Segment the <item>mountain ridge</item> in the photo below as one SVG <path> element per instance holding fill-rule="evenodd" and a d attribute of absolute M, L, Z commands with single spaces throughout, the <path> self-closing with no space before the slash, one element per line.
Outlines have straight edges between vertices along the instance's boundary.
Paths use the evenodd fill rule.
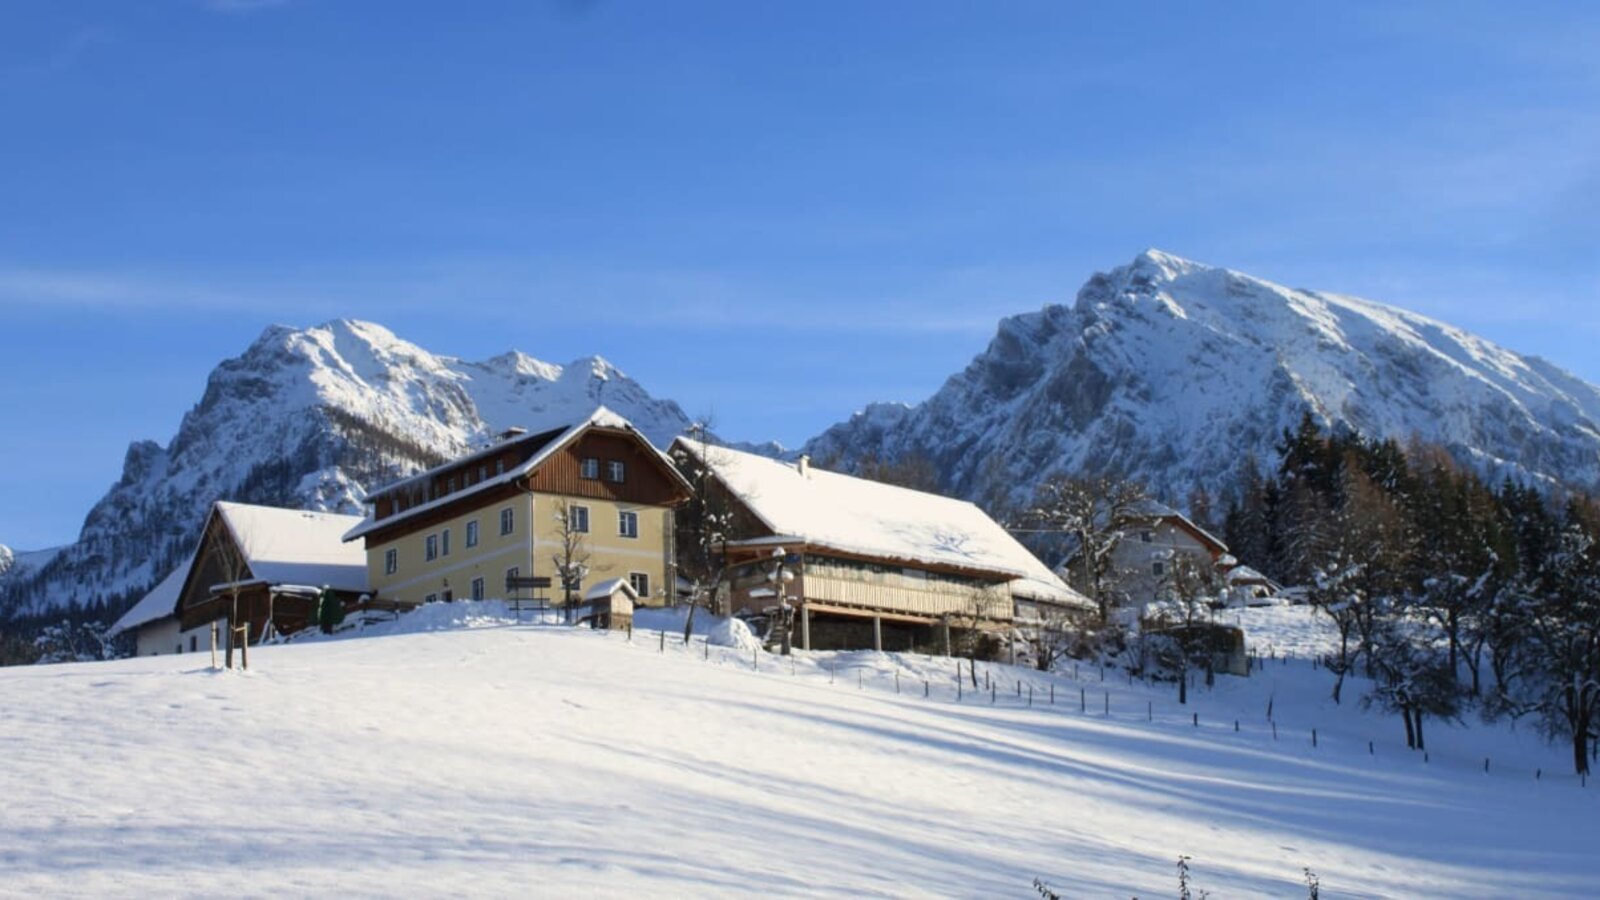
<path fill-rule="evenodd" d="M 988 347 L 924 401 L 911 405 L 872 404 L 806 443 L 806 453 L 853 468 L 866 461 L 924 457 L 944 476 L 943 489 L 1001 506 L 1024 504 L 1040 480 L 1061 472 L 1120 474 L 1140 479 L 1178 503 L 1198 488 L 1217 496 L 1235 480 L 1247 455 L 1260 467 L 1270 465 L 1277 438 L 1307 410 L 1325 426 L 1407 441 L 1414 435 L 1441 445 L 1481 469 L 1553 486 L 1592 491 L 1600 477 L 1600 389 L 1542 359 L 1524 357 L 1454 326 L 1390 305 L 1340 294 L 1291 288 L 1235 271 L 1148 249 L 1130 263 L 1090 277 L 1071 303 L 1003 319 Z"/>
<path fill-rule="evenodd" d="M 581 357 L 564 366 L 544 362 L 514 350 L 480 362 L 433 354 L 375 323 L 340 318 L 309 328 L 269 325 L 241 355 L 223 360 L 210 374 L 200 400 L 184 416 L 167 445 L 144 439 L 129 444 L 120 478 L 87 514 L 78 539 L 27 570 L 0 577 L 0 619 L 48 615 L 65 610 L 116 612 L 166 574 L 191 548 L 210 502 L 221 499 L 359 514 L 368 489 L 472 449 L 511 425 L 538 429 L 568 424 L 604 402 L 630 419 L 652 440 L 664 444 L 688 424 L 675 402 L 655 398 L 601 356 Z"/>

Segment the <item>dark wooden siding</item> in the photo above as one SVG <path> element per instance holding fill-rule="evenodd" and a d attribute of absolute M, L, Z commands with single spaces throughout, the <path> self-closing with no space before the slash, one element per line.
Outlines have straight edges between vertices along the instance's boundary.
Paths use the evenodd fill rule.
<path fill-rule="evenodd" d="M 674 505 L 684 499 L 684 489 L 667 471 L 667 463 L 651 449 L 641 445 L 643 440 L 630 434 L 592 429 L 574 442 L 556 452 L 531 473 L 527 480 L 528 489 L 538 492 L 662 506 Z M 598 459 L 600 470 L 598 479 L 581 478 L 580 461 L 587 457 Z M 608 465 L 609 461 L 622 461 L 626 467 L 625 479 L 620 483 L 609 480 Z"/>
<path fill-rule="evenodd" d="M 522 494 L 522 489 L 515 483 L 507 483 L 462 496 L 454 501 L 444 503 L 435 508 L 409 516 L 387 527 L 379 528 L 365 535 L 366 546 L 371 547 L 391 541 L 398 537 L 424 530 L 449 520 L 486 507 L 503 505 L 506 500 Z"/>

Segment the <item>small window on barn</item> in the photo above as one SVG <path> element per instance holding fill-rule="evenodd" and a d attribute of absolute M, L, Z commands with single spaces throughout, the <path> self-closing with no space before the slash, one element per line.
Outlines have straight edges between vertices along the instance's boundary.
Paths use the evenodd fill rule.
<path fill-rule="evenodd" d="M 189 639 L 189 648 L 190 652 L 195 652 L 197 649 L 197 636 L 191 635 Z"/>
<path fill-rule="evenodd" d="M 385 553 L 385 575 L 392 575 L 396 573 L 398 568 L 398 553 L 397 548 L 388 548 Z"/>
<path fill-rule="evenodd" d="M 580 475 L 582 479 L 598 480 L 600 476 L 599 471 L 599 459 L 592 457 L 586 457 L 581 460 L 580 467 Z"/>
<path fill-rule="evenodd" d="M 646 599 L 649 595 L 649 577 L 648 573 L 638 572 L 629 572 L 629 582 L 640 599 Z"/>
<path fill-rule="evenodd" d="M 471 586 L 471 599 L 477 601 L 483 600 L 485 595 L 485 589 L 484 579 L 480 577 L 472 579 Z"/>
<path fill-rule="evenodd" d="M 479 540 L 479 524 L 477 520 L 471 520 L 466 523 L 465 530 L 465 546 L 468 548 L 477 547 Z"/>
<path fill-rule="evenodd" d="M 619 460 L 609 460 L 607 463 L 607 480 L 616 483 L 621 483 L 625 481 L 626 471 L 626 467 L 624 462 Z"/>
<path fill-rule="evenodd" d="M 619 512 L 619 535 L 624 537 L 633 538 L 638 538 L 638 516 L 636 512 L 626 511 Z"/>
<path fill-rule="evenodd" d="M 432 561 L 438 558 L 438 534 L 431 534 L 426 536 L 425 541 L 425 561 Z"/>
<path fill-rule="evenodd" d="M 1146 530 L 1140 533 L 1141 542 L 1145 543 L 1149 543 L 1153 542 L 1153 532 Z"/>
<path fill-rule="evenodd" d="M 1152 576 L 1160 577 L 1164 575 L 1165 569 L 1163 562 L 1154 562 L 1152 565 Z"/>
<path fill-rule="evenodd" d="M 503 536 L 512 534 L 514 530 L 514 508 L 505 508 L 500 511 L 500 534 Z"/>

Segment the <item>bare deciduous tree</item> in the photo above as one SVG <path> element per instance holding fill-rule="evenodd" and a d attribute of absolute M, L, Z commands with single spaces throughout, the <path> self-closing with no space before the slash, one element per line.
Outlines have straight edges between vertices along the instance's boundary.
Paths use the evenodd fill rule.
<path fill-rule="evenodd" d="M 563 589 L 565 617 L 570 625 L 575 607 L 574 593 L 590 570 L 588 563 L 590 555 L 586 538 L 588 528 L 587 509 L 561 499 L 556 506 L 554 517 L 558 526 L 558 548 L 551 557 Z"/>
<path fill-rule="evenodd" d="M 1104 477 L 1078 478 L 1055 476 L 1041 483 L 1032 505 L 1021 514 L 1020 523 L 1024 529 L 1064 535 L 1070 543 L 1069 579 L 1075 587 L 1096 601 L 1102 623 L 1108 618 L 1112 602 L 1109 576 L 1114 565 L 1114 550 L 1127 534 L 1128 523 L 1134 518 L 1137 508 L 1147 497 L 1143 486 L 1134 482 Z"/>
<path fill-rule="evenodd" d="M 675 445 L 673 461 L 690 486 L 690 499 L 675 511 L 676 556 L 678 572 L 689 584 L 689 607 L 684 630 L 685 642 L 692 635 L 696 611 L 702 608 L 713 612 L 727 575 L 726 547 L 736 526 L 733 501 L 714 475 L 718 447 L 709 441 L 709 421 L 694 422 L 683 441 L 689 446 Z"/>

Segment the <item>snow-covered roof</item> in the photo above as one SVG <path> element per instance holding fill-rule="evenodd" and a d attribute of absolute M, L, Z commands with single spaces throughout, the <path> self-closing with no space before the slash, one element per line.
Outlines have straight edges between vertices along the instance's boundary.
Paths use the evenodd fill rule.
<path fill-rule="evenodd" d="M 1054 602 L 1089 606 L 1089 601 L 1069 587 L 993 519 L 972 503 L 807 466 L 804 474 L 797 465 L 723 447 L 708 447 L 682 438 L 675 445 L 695 455 L 775 535 L 802 539 L 809 546 L 903 562 L 950 566 L 1011 576 L 1013 594 Z"/>
<path fill-rule="evenodd" d="M 1188 529 L 1204 542 L 1212 543 L 1221 552 L 1227 552 L 1227 545 L 1219 538 L 1196 523 L 1185 515 L 1173 508 L 1153 499 L 1148 499 L 1133 505 L 1130 509 L 1131 515 L 1141 518 L 1175 520 Z"/>
<path fill-rule="evenodd" d="M 345 591 L 364 592 L 368 589 L 366 553 L 362 547 L 344 543 L 343 535 L 362 521 L 362 517 L 251 505 L 219 501 L 214 508 L 237 541 L 253 577 L 266 583 L 323 586 Z"/>
<path fill-rule="evenodd" d="M 531 472 L 590 427 L 607 428 L 632 432 L 657 457 L 671 474 L 685 489 L 689 487 L 670 460 L 625 418 L 602 405 L 597 407 L 587 418 L 567 427 L 552 438 L 548 432 L 517 439 L 521 441 L 542 441 L 541 446 L 523 463 L 501 474 L 381 519 L 367 518 L 358 520 L 356 525 L 343 535 L 343 540 L 352 541 L 380 528 L 400 522 L 426 511 L 444 506 L 496 486 L 508 483 Z M 372 492 L 369 499 L 421 481 L 482 455 L 487 451 L 480 452 L 450 461 Z"/>
<path fill-rule="evenodd" d="M 1259 584 L 1271 587 L 1275 590 L 1280 589 L 1278 585 L 1261 572 L 1248 566 L 1240 565 L 1229 570 L 1226 576 L 1229 585 L 1246 584 Z"/>
<path fill-rule="evenodd" d="M 368 591 L 365 550 L 342 543 L 342 534 L 359 522 L 361 517 L 218 501 L 213 505 L 211 515 L 219 517 L 246 558 L 254 582 L 278 585 L 328 586 L 340 591 L 363 592 Z M 112 636 L 174 614 L 180 596 L 199 550 L 198 546 L 188 557 L 121 617 L 108 632 Z"/>
<path fill-rule="evenodd" d="M 583 601 L 592 601 L 610 597 L 620 590 L 628 595 L 631 600 L 635 601 L 639 599 L 637 592 L 626 578 L 616 578 L 600 582 L 586 589 L 582 596 Z"/>
<path fill-rule="evenodd" d="M 116 621 L 108 632 L 108 637 L 114 637 L 124 632 L 174 614 L 178 597 L 190 569 L 191 558 L 184 561 Z"/>

